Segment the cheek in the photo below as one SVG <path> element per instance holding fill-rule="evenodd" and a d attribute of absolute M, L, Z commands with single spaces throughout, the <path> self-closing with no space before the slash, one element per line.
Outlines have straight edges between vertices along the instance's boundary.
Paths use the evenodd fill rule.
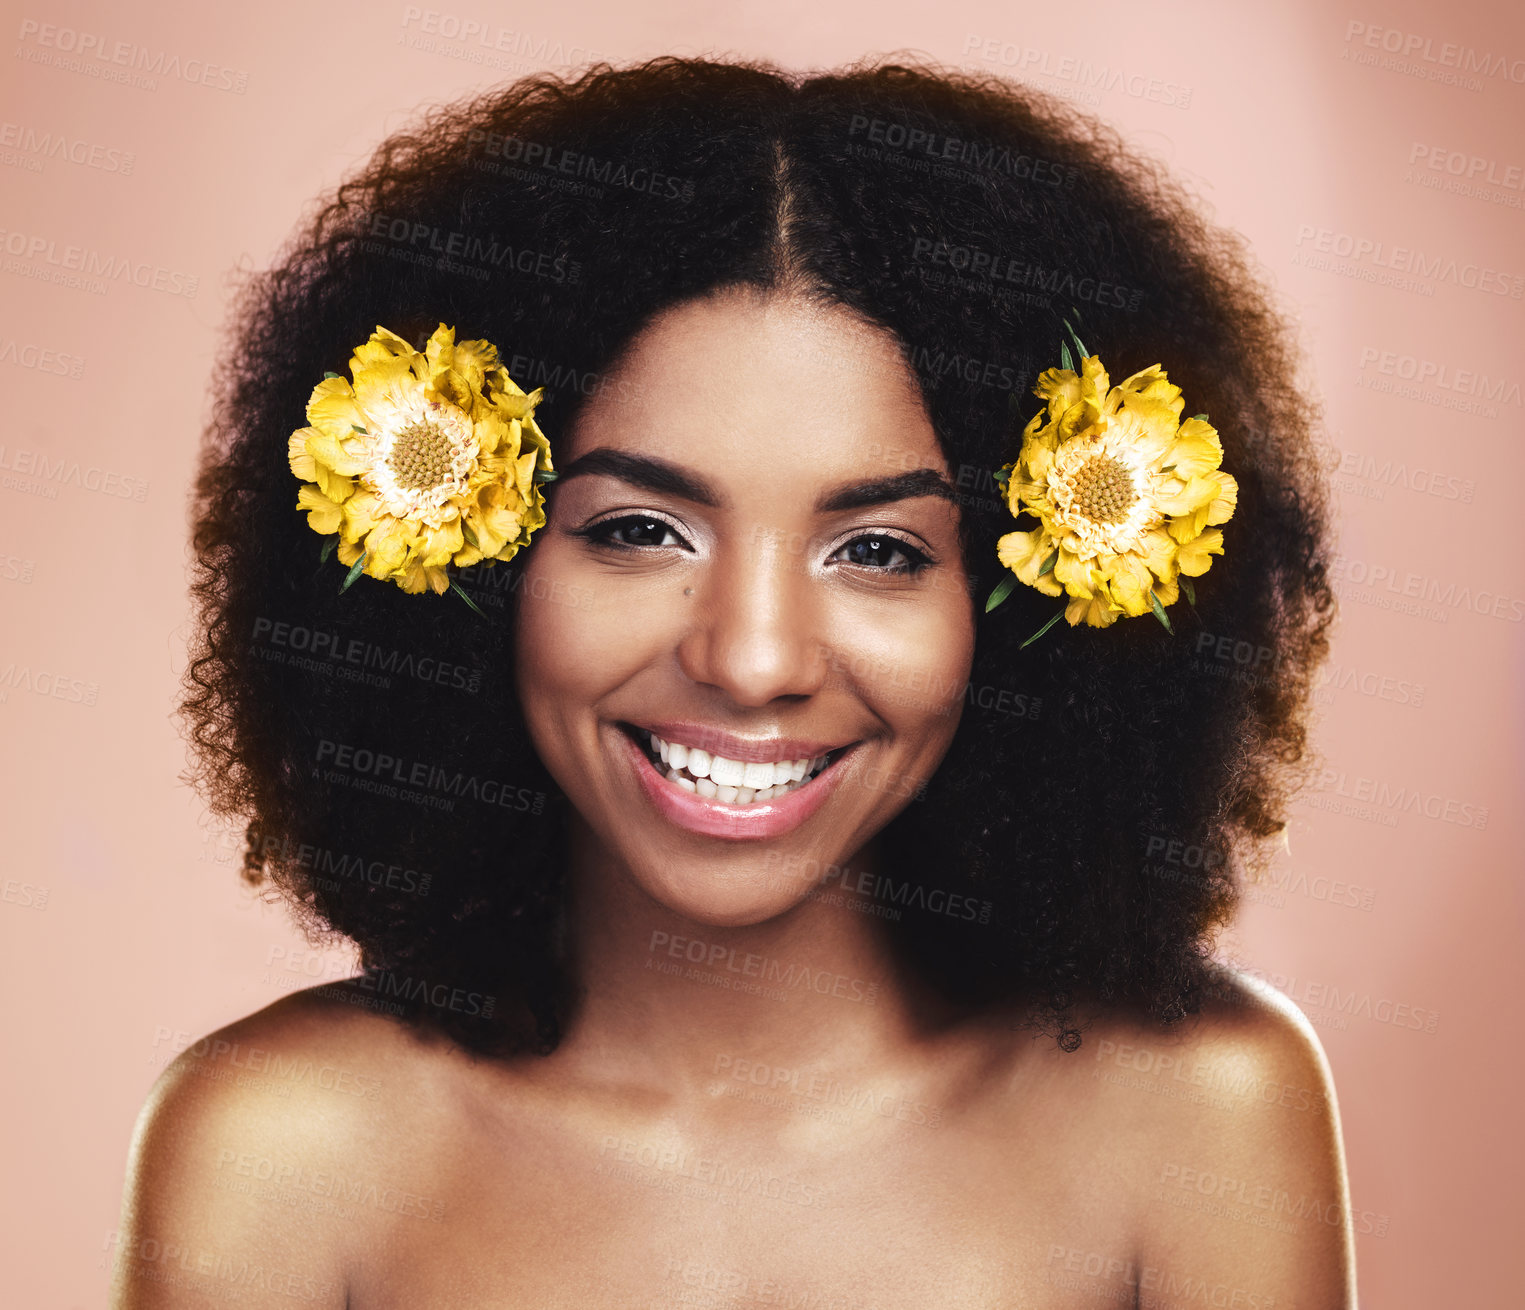
<path fill-rule="evenodd" d="M 581 558 L 575 544 L 549 536 L 533 545 L 514 593 L 515 675 L 520 702 L 536 745 L 548 763 L 582 744 L 590 744 L 601 699 L 659 660 L 663 642 L 672 640 L 660 596 L 632 595 L 632 588 Z"/>
<path fill-rule="evenodd" d="M 876 624 L 860 626 L 839 648 L 839 659 L 845 662 L 844 670 L 865 700 L 908 744 L 922 738 L 928 749 L 937 749 L 950 740 L 956 728 L 972 663 L 974 643 L 974 621 L 971 607 L 962 593 L 955 592 L 939 604 L 910 607 Z"/>

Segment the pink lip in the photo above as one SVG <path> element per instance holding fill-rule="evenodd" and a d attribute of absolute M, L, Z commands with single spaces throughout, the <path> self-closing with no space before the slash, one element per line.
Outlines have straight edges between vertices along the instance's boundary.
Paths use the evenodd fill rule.
<path fill-rule="evenodd" d="M 787 833 L 807 820 L 826 801 L 842 774 L 840 758 L 808 783 L 787 793 L 784 797 L 742 806 L 706 799 L 676 786 L 659 773 L 640 746 L 625 732 L 616 730 L 644 792 L 660 813 L 672 823 L 697 834 L 735 840 L 767 840 Z M 792 758 L 799 758 L 812 754 L 807 750 Z M 790 750 L 802 743 L 789 742 Z"/>
<path fill-rule="evenodd" d="M 736 736 L 709 725 L 688 721 L 641 722 L 635 726 L 655 734 L 667 742 L 681 744 L 740 762 L 770 763 L 802 759 L 811 759 L 841 748 L 849 743 L 779 737 L 763 738 L 747 738 Z"/>

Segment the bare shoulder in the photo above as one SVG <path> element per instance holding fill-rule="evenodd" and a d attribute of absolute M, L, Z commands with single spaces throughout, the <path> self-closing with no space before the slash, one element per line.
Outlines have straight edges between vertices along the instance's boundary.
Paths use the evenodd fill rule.
<path fill-rule="evenodd" d="M 295 994 L 211 1034 L 180 1054 L 159 1078 L 144 1105 L 133 1137 L 113 1279 L 113 1307 L 177 1307 L 233 1295 L 250 1304 L 288 1304 L 293 1294 L 316 1306 L 344 1306 L 351 1261 L 400 1212 L 428 1208 L 428 1193 L 412 1187 L 410 1161 L 397 1144 L 418 1136 L 417 1107 L 440 1072 L 427 1046 L 400 1024 L 340 1001 L 321 988 Z"/>
<path fill-rule="evenodd" d="M 1084 1039 L 1095 1047 L 1087 1072 L 1098 1086 L 1098 1102 L 1134 1125 L 1130 1185 L 1138 1193 L 1141 1288 L 1171 1298 L 1204 1295 L 1253 1310 L 1271 1306 L 1355 1307 L 1353 1228 L 1335 1088 L 1327 1058 L 1307 1018 L 1281 992 L 1237 970 L 1221 966 L 1204 1009 L 1170 1033 L 1133 1022 L 1100 1021 Z"/>

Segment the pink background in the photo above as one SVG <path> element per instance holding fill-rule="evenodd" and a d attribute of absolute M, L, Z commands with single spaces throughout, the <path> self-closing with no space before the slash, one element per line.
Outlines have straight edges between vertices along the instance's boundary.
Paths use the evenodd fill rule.
<path fill-rule="evenodd" d="M 0 1120 L 8 1185 L 0 1202 L 0 1261 L 10 1305 L 101 1306 L 132 1121 L 158 1070 L 182 1044 L 295 988 L 347 970 L 345 959 L 309 952 L 279 910 L 240 890 L 232 835 L 208 824 L 199 800 L 177 780 L 186 756 L 170 716 L 186 655 L 186 496 L 230 269 L 268 262 L 308 203 L 421 106 L 536 69 L 673 52 L 761 56 L 806 69 L 899 50 L 1023 79 L 1078 100 L 1193 186 L 1217 220 L 1245 233 L 1305 339 L 1312 381 L 1326 399 L 1341 532 L 1343 606 L 1315 735 L 1328 767 L 1320 790 L 1301 801 L 1273 884 L 1255 892 L 1222 950 L 1291 993 L 1315 1021 L 1335 1072 L 1348 1148 L 1363 1303 L 1371 1306 L 1504 1305 L 1517 1290 L 1521 946 L 1520 694 L 1525 575 L 1521 570 L 1522 198 L 1525 20 L 1505 2 L 1253 5 L 1099 0 L 1083 7 L 990 0 L 829 5 L 781 0 L 740 15 L 713 4 L 571 0 L 537 9 L 452 0 L 437 15 L 396 3 L 124 4 L 6 4 L 6 75 L 0 97 L 0 385 L 0 730 L 5 818 L 0 957 L 8 1000 Z M 53 282 L 71 245 L 130 262 L 149 285 Z M 1078 62 L 1122 76 L 1088 86 Z M 124 82 L 138 54 L 162 68 Z M 470 45 L 445 36 L 476 23 Z"/>

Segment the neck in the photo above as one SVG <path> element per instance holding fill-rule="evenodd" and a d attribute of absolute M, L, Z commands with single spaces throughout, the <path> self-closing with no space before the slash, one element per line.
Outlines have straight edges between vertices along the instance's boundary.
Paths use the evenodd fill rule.
<path fill-rule="evenodd" d="M 582 990 L 558 1055 L 589 1068 L 590 1077 L 659 1086 L 673 1093 L 701 1095 L 721 1078 L 734 1075 L 741 1061 L 771 1079 L 814 1068 L 888 1070 L 910 1055 L 912 1044 L 927 1033 L 938 1007 L 895 961 L 882 919 L 857 907 L 863 898 L 822 889 L 760 924 L 718 927 L 684 917 L 652 898 L 584 826 L 574 821 L 571 835 L 567 947 Z M 850 862 L 853 872 L 879 870 L 878 854 L 868 847 Z"/>

